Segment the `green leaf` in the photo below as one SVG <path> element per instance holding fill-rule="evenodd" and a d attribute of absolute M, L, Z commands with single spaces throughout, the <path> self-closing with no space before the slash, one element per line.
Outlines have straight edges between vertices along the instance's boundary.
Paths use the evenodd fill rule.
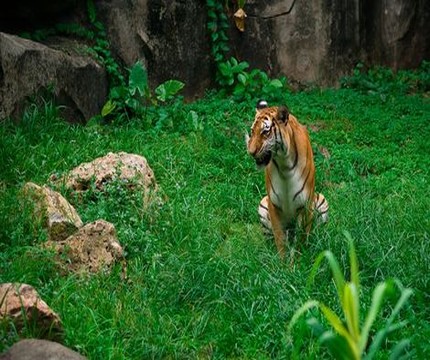
<path fill-rule="evenodd" d="M 282 88 L 283 86 L 282 82 L 278 79 L 274 79 L 270 81 L 270 86 L 277 88 Z"/>
<path fill-rule="evenodd" d="M 355 284 L 357 292 L 359 293 L 360 289 L 359 288 L 359 275 L 358 260 L 357 258 L 353 240 L 349 232 L 345 231 L 344 230 L 344 235 L 348 240 L 349 252 L 351 271 L 351 281 Z"/>
<path fill-rule="evenodd" d="M 176 80 L 169 80 L 159 85 L 155 90 L 155 94 L 157 95 L 157 99 L 160 101 L 164 102 L 170 99 L 175 95 L 183 88 L 185 84 L 183 82 Z"/>
<path fill-rule="evenodd" d="M 142 105 L 137 99 L 133 98 L 130 98 L 125 101 L 125 102 L 127 106 L 135 112 L 138 112 L 142 106 Z"/>
<path fill-rule="evenodd" d="M 392 350 L 390 355 L 389 360 L 397 360 L 402 358 L 403 359 L 410 357 L 410 356 L 405 355 L 406 350 L 409 346 L 410 344 L 410 340 L 408 339 L 403 339 L 398 343 L 396 344 Z"/>
<path fill-rule="evenodd" d="M 359 344 L 359 347 L 362 353 L 367 345 L 369 332 L 372 325 L 381 307 L 384 300 L 387 288 L 387 282 L 382 282 L 384 283 L 379 283 L 376 287 L 373 292 L 371 305 L 366 317 L 361 333 Z"/>
<path fill-rule="evenodd" d="M 343 360 L 360 359 L 354 351 L 350 346 L 347 340 L 343 337 L 330 331 L 325 331 L 319 338 L 320 343 L 328 348 L 334 358 Z"/>
<path fill-rule="evenodd" d="M 341 320 L 335 312 L 323 304 L 320 304 L 320 308 L 327 320 L 336 332 L 340 335 L 344 337 L 352 344 L 353 340 L 348 331 Z"/>
<path fill-rule="evenodd" d="M 311 309 L 314 308 L 318 308 L 320 303 L 314 300 L 310 300 L 306 302 L 298 309 L 297 309 L 292 318 L 288 326 L 289 331 L 291 331 L 291 330 L 297 322 L 300 317 L 302 316 Z"/>
<path fill-rule="evenodd" d="M 131 69 L 129 79 L 129 92 L 133 97 L 137 91 L 141 96 L 147 95 L 149 92 L 148 83 L 148 79 L 146 70 L 139 60 Z"/>
<path fill-rule="evenodd" d="M 360 328 L 359 319 L 359 295 L 356 288 L 355 284 L 350 282 L 345 285 L 344 290 L 344 298 L 343 309 L 345 317 L 349 332 L 354 340 L 354 342 L 358 343 L 360 334 L 359 326 Z"/>
<path fill-rule="evenodd" d="M 321 252 L 315 261 L 308 280 L 308 287 L 313 281 L 315 276 L 321 262 L 325 258 L 326 258 L 331 268 L 336 287 L 338 294 L 339 300 L 343 305 L 343 289 L 345 285 L 345 280 L 343 274 L 340 269 L 340 267 L 336 259 L 331 251 L 326 250 L 326 251 Z"/>
<path fill-rule="evenodd" d="M 400 311 L 403 306 L 405 305 L 409 298 L 414 292 L 409 288 L 403 289 L 400 284 L 401 291 L 401 295 L 392 312 L 386 323 L 385 328 L 381 329 L 375 336 L 371 346 L 370 346 L 368 354 L 369 359 L 373 358 L 376 353 L 377 352 L 386 336 L 391 329 L 393 321 Z M 401 323 L 402 326 L 405 323 Z"/>
<path fill-rule="evenodd" d="M 104 117 L 108 115 L 114 111 L 116 107 L 115 103 L 114 103 L 110 100 L 108 100 L 103 107 L 101 111 L 101 115 Z"/>
<path fill-rule="evenodd" d="M 119 86 L 111 89 L 109 96 L 111 99 L 120 100 L 122 101 L 123 100 L 129 95 L 128 90 L 125 88 L 127 87 Z"/>
<path fill-rule="evenodd" d="M 245 85 L 247 81 L 247 79 L 245 75 L 246 74 L 241 73 L 239 74 L 238 75 L 238 80 L 241 84 Z"/>

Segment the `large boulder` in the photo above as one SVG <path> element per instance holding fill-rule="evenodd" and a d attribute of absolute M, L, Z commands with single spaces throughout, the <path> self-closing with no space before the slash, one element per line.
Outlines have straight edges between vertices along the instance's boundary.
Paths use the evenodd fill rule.
<path fill-rule="evenodd" d="M 26 327 L 37 332 L 38 337 L 48 339 L 61 339 L 63 334 L 63 328 L 59 317 L 40 297 L 36 290 L 31 286 L 27 284 L 21 284 L 5 283 L 0 285 L 0 321 L 12 321 L 17 332 L 21 333 Z"/>
<path fill-rule="evenodd" d="M 65 239 L 77 231 L 83 224 L 83 223 L 79 215 L 73 206 L 59 193 L 46 186 L 40 186 L 32 182 L 28 182 L 24 186 L 22 191 L 26 202 L 30 200 L 34 208 L 34 216 L 35 220 L 40 222 L 47 228 L 49 240 L 58 241 Z"/>
<path fill-rule="evenodd" d="M 77 47 L 72 42 L 62 41 L 59 48 L 49 47 L 45 45 L 16 36 L 0 32 L 0 120 L 9 117 L 20 118 L 29 100 L 34 98 L 41 93 L 48 93 L 52 92 L 55 102 L 59 105 L 62 116 L 71 122 L 79 122 L 83 123 L 91 117 L 99 114 L 106 100 L 108 88 L 107 77 L 104 68 L 85 53 L 85 49 Z"/>
<path fill-rule="evenodd" d="M 430 2 L 426 0 L 395 0 L 391 1 L 353 0 L 316 1 L 276 0 L 267 1 L 249 0 L 245 2 L 245 31 L 238 30 L 233 21 L 236 8 L 230 7 L 230 39 L 231 55 L 249 62 L 251 67 L 265 70 L 272 76 L 286 75 L 290 80 L 305 83 L 309 82 L 321 85 L 335 85 L 340 76 L 349 73 L 359 61 L 372 65 L 385 65 L 397 69 L 414 67 L 430 57 Z M 156 86 L 167 79 L 179 79 L 186 85 L 182 93 L 189 99 L 202 95 L 212 83 L 215 68 L 211 55 L 211 43 L 207 29 L 207 1 L 159 0 L 96 0 L 96 19 L 104 24 L 112 55 L 119 64 L 130 67 L 139 59 L 146 65 L 151 86 Z M 107 97 L 107 84 L 105 72 L 81 52 L 64 50 L 64 42 L 54 38 L 49 41 L 49 47 L 2 34 L 0 40 L 0 118 L 22 111 L 22 100 L 32 95 L 40 88 L 52 85 L 60 103 L 65 105 L 69 119 L 82 122 L 99 112 Z M 19 0 L 2 8 L 0 15 L 0 31 L 13 31 L 17 34 L 24 30 L 30 31 L 62 23 L 78 23 L 88 27 L 88 14 L 83 0 L 50 3 L 46 0 Z M 80 43 L 82 39 L 74 39 L 74 43 Z M 17 11 L 7 10 L 10 5 Z"/>
<path fill-rule="evenodd" d="M 98 220 L 85 225 L 81 228 L 73 235 L 62 241 L 49 241 L 44 244 L 45 247 L 52 249 L 57 253 L 60 265 L 66 272 L 83 273 L 94 273 L 102 271 L 109 271 L 113 264 L 124 259 L 124 251 L 119 243 L 114 225 L 104 220 Z"/>
<path fill-rule="evenodd" d="M 268 1 L 248 0 L 244 8 L 247 14 L 244 32 L 237 30 L 231 20 L 231 45 L 234 49 L 233 54 L 242 60 L 248 61 L 251 66 L 265 70 L 272 75 L 284 74 L 291 80 L 303 83 L 316 83 L 322 85 L 335 85 L 340 77 L 350 72 L 359 61 L 363 61 L 370 65 L 386 65 L 395 69 L 416 67 L 421 61 L 430 58 L 430 2 L 426 0 L 411 1 L 407 0 L 397 0 L 385 2 L 369 0 L 304 1 L 288 0 L 278 0 Z"/>
<path fill-rule="evenodd" d="M 49 26 L 52 26 L 66 19 L 71 12 L 75 11 L 79 5 L 85 5 L 88 0 L 70 0 L 56 1 L 54 2 L 50 0 L 18 0 L 14 1 L 9 1 L 2 3 L 0 14 L 0 31 L 12 32 L 14 31 L 33 30 L 37 28 L 45 28 Z"/>
<path fill-rule="evenodd" d="M 188 98 L 203 94 L 211 83 L 212 70 L 210 51 L 210 43 L 206 25 L 207 17 L 206 1 L 160 0 L 141 0 L 137 1 L 115 0 L 97 2 L 98 13 L 105 23 L 110 42 L 114 52 L 127 66 L 131 66 L 138 60 L 142 60 L 148 69 L 149 81 L 153 87 L 166 80 L 176 79 L 185 83 L 184 91 L 180 92 Z"/>
<path fill-rule="evenodd" d="M 4 353 L 0 355 L 0 360 L 85 360 L 86 358 L 78 353 L 58 343 L 52 341 L 36 339 L 24 339 L 16 343 Z"/>
<path fill-rule="evenodd" d="M 155 200 L 160 201 L 156 196 L 158 188 L 154 173 L 144 156 L 123 152 L 114 153 L 110 151 L 107 155 L 97 158 L 90 162 L 84 163 L 78 166 L 63 176 L 59 178 L 55 175 L 51 176 L 51 181 L 74 192 L 81 193 L 89 190 L 104 191 L 106 187 L 114 182 L 118 185 L 138 190 L 144 190 L 145 205 Z"/>
<path fill-rule="evenodd" d="M 430 2 L 427 0 L 417 0 L 413 1 L 403 0 L 378 1 L 368 0 L 362 0 L 362 42 L 364 45 L 367 62 L 391 67 L 395 70 L 405 68 L 413 68 L 418 66 L 422 60 L 430 60 Z"/>
<path fill-rule="evenodd" d="M 284 74 L 291 80 L 303 83 L 331 84 L 341 75 L 353 67 L 360 56 L 359 48 L 360 42 L 359 35 L 359 14 L 357 8 L 359 0 L 349 2 L 341 1 L 326 2 L 321 0 L 315 1 L 276 0 L 268 2 L 252 0 L 246 2 L 245 10 L 247 14 L 245 32 L 232 31 L 232 45 L 240 58 L 248 61 L 252 67 L 256 67 L 264 70 L 273 75 Z"/>

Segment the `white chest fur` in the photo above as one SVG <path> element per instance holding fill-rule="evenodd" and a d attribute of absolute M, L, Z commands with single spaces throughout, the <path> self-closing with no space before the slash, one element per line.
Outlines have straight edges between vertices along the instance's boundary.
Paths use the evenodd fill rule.
<path fill-rule="evenodd" d="M 270 181 L 269 196 L 271 201 L 279 211 L 283 222 L 288 223 L 292 221 L 297 215 L 297 210 L 304 206 L 308 197 L 307 190 L 303 188 L 304 180 L 302 177 L 302 170 L 298 165 L 292 170 L 288 170 L 286 166 L 279 159 L 275 159 L 275 163 L 273 160 L 270 165 Z"/>

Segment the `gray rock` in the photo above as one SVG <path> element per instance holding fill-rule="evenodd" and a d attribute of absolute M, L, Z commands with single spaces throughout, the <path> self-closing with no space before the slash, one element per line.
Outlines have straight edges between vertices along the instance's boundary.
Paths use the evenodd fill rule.
<path fill-rule="evenodd" d="M 0 360 L 85 360 L 86 358 L 78 353 L 60 344 L 51 341 L 34 339 L 26 339 L 20 341 L 15 344 L 4 353 L 0 355 Z"/>
<path fill-rule="evenodd" d="M 10 116 L 16 118 L 20 118 L 30 98 L 37 96 L 42 91 L 47 92 L 51 91 L 56 103 L 62 105 L 61 110 L 62 116 L 71 122 L 84 122 L 93 116 L 99 114 L 105 102 L 108 88 L 106 73 L 102 66 L 86 55 L 83 49 L 69 49 L 65 51 L 46 46 L 42 44 L 4 33 L 0 33 L 0 120 Z"/>

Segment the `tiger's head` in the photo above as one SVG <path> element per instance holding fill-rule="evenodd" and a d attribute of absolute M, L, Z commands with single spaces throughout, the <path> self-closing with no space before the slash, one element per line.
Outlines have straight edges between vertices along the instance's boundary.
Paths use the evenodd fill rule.
<path fill-rule="evenodd" d="M 268 165 L 272 158 L 273 154 L 277 147 L 277 143 L 279 140 L 277 133 L 279 130 L 279 125 L 284 125 L 288 122 L 289 112 L 286 106 L 279 106 L 268 107 L 268 104 L 264 99 L 257 102 L 255 118 L 251 130 L 251 134 L 246 136 L 247 151 L 254 159 L 258 168 L 263 168 Z"/>

